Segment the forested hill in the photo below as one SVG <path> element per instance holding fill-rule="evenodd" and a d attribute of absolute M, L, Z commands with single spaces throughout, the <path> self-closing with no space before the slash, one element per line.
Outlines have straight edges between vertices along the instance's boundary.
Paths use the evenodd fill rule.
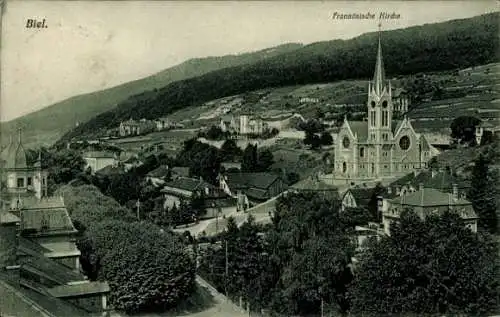
<path fill-rule="evenodd" d="M 131 98 L 111 111 L 103 113 L 65 135 L 60 141 L 63 142 L 74 137 L 89 135 L 99 129 L 116 127 L 120 121 L 130 118 L 146 118 L 151 119 L 166 115 L 183 107 L 199 105 L 209 100 L 263 88 L 302 84 L 325 82 L 354 78 L 368 78 L 372 76 L 376 57 L 377 33 L 373 32 L 348 40 L 336 40 L 316 43 L 278 56 L 254 63 L 211 72 L 198 77 L 172 83 L 156 91 L 146 93 L 139 97 Z M 471 18 L 424 25 L 383 32 L 382 40 L 385 68 L 389 75 L 401 75 L 429 71 L 450 70 L 499 61 L 499 13 L 492 13 Z"/>
<path fill-rule="evenodd" d="M 172 82 L 202 75 L 215 70 L 247 64 L 252 64 L 256 62 L 298 49 L 304 45 L 300 44 L 289 43 L 259 51 L 235 55 L 230 55 L 190 59 L 180 64 L 164 70 L 151 76 L 103 90 L 76 96 L 62 101 L 14 120 L 1 124 L 1 132 L 6 134 L 13 131 L 19 126 L 24 127 L 25 144 L 51 145 L 74 127 L 77 121 L 84 122 L 101 113 L 111 110 L 132 96 L 146 91 L 161 88 Z"/>

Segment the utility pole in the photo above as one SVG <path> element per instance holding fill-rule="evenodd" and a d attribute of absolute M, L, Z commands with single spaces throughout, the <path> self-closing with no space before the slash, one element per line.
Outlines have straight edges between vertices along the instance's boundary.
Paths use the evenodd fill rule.
<path fill-rule="evenodd" d="M 140 221 L 140 200 L 138 199 L 136 203 L 137 211 L 137 220 Z"/>
<path fill-rule="evenodd" d="M 322 298 L 321 300 L 321 317 L 325 316 L 324 315 L 324 302 Z"/>
<path fill-rule="evenodd" d="M 226 298 L 228 295 L 227 287 L 228 281 L 228 244 L 226 239 L 225 242 L 225 273 L 226 277 L 225 282 L 225 288 Z"/>

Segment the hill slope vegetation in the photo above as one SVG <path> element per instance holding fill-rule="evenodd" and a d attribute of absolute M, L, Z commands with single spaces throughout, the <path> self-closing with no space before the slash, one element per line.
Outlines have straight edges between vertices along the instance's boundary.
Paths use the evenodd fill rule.
<path fill-rule="evenodd" d="M 198 106 L 207 101 L 248 91 L 265 88 L 325 82 L 354 78 L 369 78 L 372 74 L 376 55 L 377 33 L 368 33 L 350 40 L 337 40 L 312 44 L 278 56 L 254 63 L 211 72 L 201 76 L 171 83 L 163 88 L 143 94 L 139 97 L 131 98 L 120 104 L 113 110 L 103 113 L 66 134 L 60 142 L 81 136 L 89 136 L 99 130 L 115 127 L 122 121 L 131 117 L 152 119 L 166 115 L 189 106 Z M 498 50 L 499 14 L 493 13 L 472 18 L 425 25 L 390 31 L 382 32 L 386 73 L 402 75 L 428 71 L 452 70 L 499 61 L 500 54 Z"/>
<path fill-rule="evenodd" d="M 163 87 L 169 83 L 194 77 L 219 69 L 253 63 L 298 49 L 303 46 L 299 44 L 284 44 L 276 47 L 250 53 L 192 59 L 148 77 L 130 82 L 111 88 L 87 94 L 79 95 L 62 101 L 38 111 L 2 124 L 1 131 L 7 133 L 19 126 L 25 127 L 25 144 L 34 143 L 48 145 L 54 142 L 74 127 L 77 121 L 83 123 L 101 113 L 111 110 L 131 96 Z"/>

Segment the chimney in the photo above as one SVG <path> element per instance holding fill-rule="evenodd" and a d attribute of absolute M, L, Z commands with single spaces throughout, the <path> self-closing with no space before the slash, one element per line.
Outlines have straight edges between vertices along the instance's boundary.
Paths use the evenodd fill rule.
<path fill-rule="evenodd" d="M 458 186 L 455 182 L 452 186 L 452 189 L 453 199 L 458 200 L 459 196 L 458 198 Z"/>

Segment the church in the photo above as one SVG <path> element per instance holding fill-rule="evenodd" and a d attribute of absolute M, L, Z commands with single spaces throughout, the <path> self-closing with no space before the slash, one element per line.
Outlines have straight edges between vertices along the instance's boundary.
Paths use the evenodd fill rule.
<path fill-rule="evenodd" d="M 385 79 L 381 42 L 379 33 L 377 56 L 373 80 L 368 84 L 367 105 L 367 121 L 350 121 L 345 118 L 336 137 L 334 153 L 334 177 L 338 179 L 369 180 L 392 177 L 407 174 L 417 169 L 427 167 L 427 162 L 439 152 L 426 140 L 424 136 L 417 133 L 412 126 L 410 121 L 406 116 L 401 120 L 393 120 L 394 113 L 400 110 L 394 103 L 393 90 L 390 81 Z"/>

